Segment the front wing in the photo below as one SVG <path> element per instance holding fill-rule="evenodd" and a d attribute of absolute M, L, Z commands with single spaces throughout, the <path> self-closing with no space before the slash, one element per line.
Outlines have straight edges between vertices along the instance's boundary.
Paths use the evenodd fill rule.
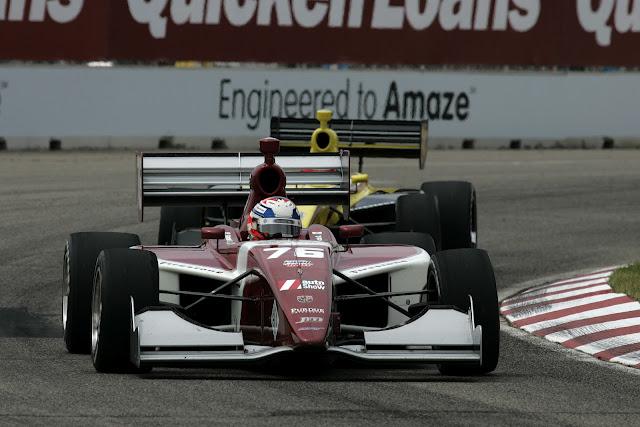
<path fill-rule="evenodd" d="M 170 308 L 156 307 L 134 314 L 134 304 L 131 298 L 132 319 L 131 328 L 131 360 L 136 366 L 177 365 L 188 363 L 220 363 L 253 362 L 273 357 L 279 354 L 295 352 L 294 347 L 284 346 L 271 347 L 245 344 L 241 332 L 223 331 L 197 324 Z M 430 308 L 421 315 L 402 325 L 375 331 L 364 331 L 364 344 L 327 346 L 326 353 L 372 362 L 421 362 L 425 363 L 462 362 L 481 363 L 482 326 L 475 326 L 472 300 L 468 314 L 451 308 L 439 307 Z"/>

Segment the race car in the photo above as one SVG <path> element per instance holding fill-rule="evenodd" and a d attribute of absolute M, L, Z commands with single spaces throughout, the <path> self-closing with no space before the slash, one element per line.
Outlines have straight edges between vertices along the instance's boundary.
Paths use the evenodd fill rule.
<path fill-rule="evenodd" d="M 333 119 L 331 110 L 318 110 L 316 120 L 273 117 L 271 121 L 271 136 L 280 139 L 283 152 L 299 154 L 309 153 L 316 154 L 336 153 L 341 149 L 347 149 L 359 159 L 358 173 L 352 175 L 349 216 L 345 216 L 341 207 L 329 205 L 307 205 L 301 207 L 304 225 L 319 224 L 328 226 L 339 239 L 338 226 L 351 223 L 363 225 L 365 231 L 364 242 L 372 243 L 385 242 L 403 243 L 402 237 L 394 232 L 417 231 L 431 236 L 422 246 L 431 253 L 440 250 L 477 247 L 477 237 L 478 229 L 475 188 L 471 183 L 464 181 L 424 182 L 419 189 L 376 188 L 369 183 L 369 175 L 362 172 L 364 157 L 403 158 L 418 158 L 420 170 L 424 168 L 427 155 L 428 121 L 349 120 Z M 199 227 L 224 223 L 240 215 L 242 207 L 223 207 L 210 205 L 195 207 L 164 206 L 161 210 L 158 244 L 192 244 L 199 242 Z"/>
<path fill-rule="evenodd" d="M 270 137 L 260 141 L 261 155 L 163 154 L 138 154 L 138 206 L 141 220 L 146 206 L 190 205 L 201 206 L 206 200 L 223 205 L 244 201 L 243 213 L 239 222 L 200 228 L 201 243 L 191 246 L 141 246 L 138 236 L 125 233 L 73 233 L 64 250 L 62 315 L 66 348 L 73 353 L 89 353 L 98 372 L 148 372 L 152 367 L 233 364 L 286 361 L 290 358 L 320 357 L 329 361 L 345 358 L 366 362 L 436 363 L 444 374 L 473 375 L 494 371 L 498 361 L 499 335 L 498 305 L 493 269 L 486 251 L 470 248 L 441 251 L 432 255 L 415 245 L 354 244 L 364 232 L 362 225 L 344 225 L 339 228 L 340 244 L 328 227 L 316 223 L 289 235 L 281 233 L 262 240 L 254 239 L 250 216 L 267 201 L 276 197 L 298 204 L 329 204 L 343 207 L 346 216 L 349 210 L 349 152 L 315 155 L 279 155 L 279 141 Z M 276 220 L 264 224 L 283 225 Z"/>

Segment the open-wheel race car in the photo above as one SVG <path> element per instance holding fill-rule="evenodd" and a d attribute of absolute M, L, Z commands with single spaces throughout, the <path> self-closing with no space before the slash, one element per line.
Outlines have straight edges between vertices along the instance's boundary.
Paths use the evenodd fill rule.
<path fill-rule="evenodd" d="M 477 247 L 478 228 L 475 187 L 468 181 L 440 181 L 424 182 L 419 189 L 377 188 L 370 183 L 369 175 L 362 172 L 364 157 L 418 159 L 419 169 L 425 168 L 428 142 L 428 121 L 422 121 L 333 119 L 331 110 L 319 110 L 317 120 L 273 117 L 271 121 L 271 136 L 280 140 L 282 153 L 322 155 L 346 150 L 359 159 L 358 173 L 352 174 L 348 216 L 344 214 L 342 206 L 316 204 L 300 206 L 304 226 L 319 224 L 329 227 L 339 240 L 339 225 L 360 223 L 364 228 L 363 243 L 416 243 L 407 241 L 404 232 L 418 232 L 422 234 L 421 246 L 432 254 L 437 250 Z M 210 201 L 206 206 L 162 206 L 158 244 L 194 244 L 200 241 L 199 229 L 203 226 L 225 223 L 228 216 L 239 215 L 244 206 L 216 205 Z"/>
<path fill-rule="evenodd" d="M 368 362 L 412 362 L 435 363 L 443 373 L 468 375 L 493 372 L 498 361 L 499 335 L 498 305 L 493 271 L 487 252 L 472 247 L 430 253 L 415 245 L 350 243 L 363 235 L 363 226 L 351 224 L 339 226 L 340 243 L 327 227 L 317 223 L 290 233 L 275 233 L 268 239 L 252 238 L 251 215 L 268 200 L 286 198 L 299 205 L 331 205 L 343 207 L 343 214 L 348 217 L 350 190 L 349 152 L 315 155 L 279 155 L 279 140 L 268 138 L 260 141 L 261 155 L 167 154 L 138 154 L 138 205 L 141 218 L 145 206 L 201 206 L 207 203 L 226 205 L 244 201 L 242 216 L 234 222 L 200 229 L 201 242 L 191 246 L 143 246 L 136 235 L 121 233 L 75 233 L 70 236 L 64 251 L 63 304 L 64 341 L 70 353 L 90 353 L 96 370 L 103 372 L 144 372 L 156 366 L 179 366 L 274 362 L 292 357 L 348 358 Z M 285 224 L 274 219 L 263 222 L 278 230 Z"/>

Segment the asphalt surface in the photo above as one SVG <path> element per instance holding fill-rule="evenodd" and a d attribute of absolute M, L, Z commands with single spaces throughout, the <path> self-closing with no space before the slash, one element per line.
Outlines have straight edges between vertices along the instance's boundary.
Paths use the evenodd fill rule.
<path fill-rule="evenodd" d="M 307 374 L 287 375 L 240 369 L 157 369 L 147 376 L 96 374 L 88 357 L 66 354 L 60 335 L 60 288 L 63 244 L 72 231 L 129 231 L 141 234 L 143 242 L 154 243 L 159 210 L 148 210 L 147 223 L 137 224 L 133 152 L 37 153 L 1 153 L 0 167 L 0 425 L 181 424 L 325 425 L 403 424 L 637 425 L 640 421 L 639 376 L 632 370 L 598 363 L 503 326 L 500 364 L 494 374 L 477 378 L 442 377 L 433 367 L 344 367 L 322 372 L 309 365 Z M 432 151 L 427 170 L 419 172 L 412 161 L 366 160 L 364 168 L 375 176 L 374 183 L 414 187 L 428 179 L 467 179 L 475 182 L 479 197 L 479 244 L 490 252 L 502 296 L 511 293 L 520 283 L 546 276 L 640 259 L 640 151 L 602 151 Z"/>

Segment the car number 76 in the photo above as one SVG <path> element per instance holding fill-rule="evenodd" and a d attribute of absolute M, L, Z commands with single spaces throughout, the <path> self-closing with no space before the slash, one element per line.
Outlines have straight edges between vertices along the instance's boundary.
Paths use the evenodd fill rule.
<path fill-rule="evenodd" d="M 288 252 L 292 249 L 294 249 L 294 253 L 296 257 L 301 258 L 312 258 L 319 259 L 324 258 L 324 249 L 320 248 L 302 247 L 281 247 L 277 248 L 268 248 L 262 249 L 266 252 L 274 252 L 266 259 L 276 259 L 280 257 Z"/>

